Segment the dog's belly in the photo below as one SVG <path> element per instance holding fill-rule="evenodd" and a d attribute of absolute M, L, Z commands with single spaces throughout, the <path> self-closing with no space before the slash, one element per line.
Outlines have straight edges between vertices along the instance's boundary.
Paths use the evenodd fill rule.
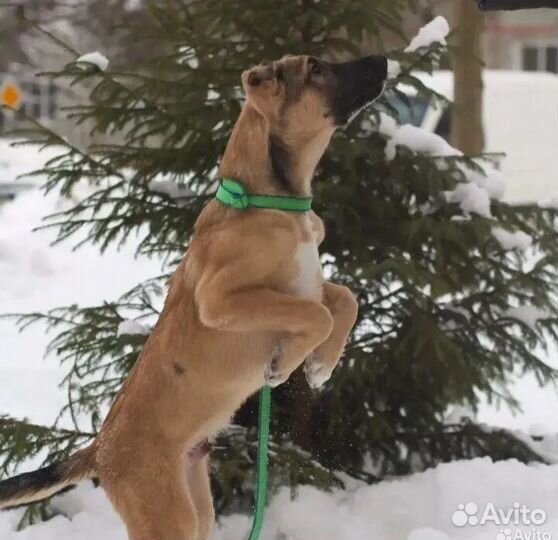
<path fill-rule="evenodd" d="M 298 296 L 310 299 L 321 300 L 323 278 L 321 265 L 317 246 L 315 242 L 305 242 L 298 245 L 295 256 L 295 261 L 297 268 L 297 274 L 291 284 L 291 289 L 292 293 Z"/>

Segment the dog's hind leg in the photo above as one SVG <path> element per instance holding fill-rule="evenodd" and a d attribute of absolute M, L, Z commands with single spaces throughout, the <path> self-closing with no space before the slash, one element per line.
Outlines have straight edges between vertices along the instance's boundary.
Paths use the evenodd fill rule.
<path fill-rule="evenodd" d="M 197 540 L 209 540 L 214 525 L 215 515 L 211 493 L 208 466 L 209 456 L 207 455 L 188 463 L 187 478 L 190 494 L 192 498 L 198 519 L 198 533 Z"/>
<path fill-rule="evenodd" d="M 198 540 L 198 517 L 183 471 L 183 462 L 171 474 L 167 466 L 163 472 L 138 467 L 134 474 L 122 478 L 101 482 L 115 508 L 124 522 L 128 532 L 129 540 Z"/>

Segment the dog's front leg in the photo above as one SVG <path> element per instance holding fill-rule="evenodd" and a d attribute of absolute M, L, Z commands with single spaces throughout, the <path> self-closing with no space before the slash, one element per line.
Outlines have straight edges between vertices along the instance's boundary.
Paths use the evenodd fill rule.
<path fill-rule="evenodd" d="M 227 331 L 250 332 L 276 332 L 281 338 L 272 359 L 262 369 L 266 384 L 276 386 L 286 381 L 292 372 L 301 365 L 305 358 L 332 334 L 333 321 L 330 312 L 320 303 L 275 291 L 264 287 L 257 287 L 246 290 L 230 290 L 230 284 L 225 281 L 226 288 L 221 288 L 219 282 L 213 282 L 206 292 L 202 288 L 197 295 L 201 322 L 208 327 Z"/>
<path fill-rule="evenodd" d="M 304 367 L 307 380 L 311 388 L 319 388 L 330 378 L 342 354 L 352 329 L 356 321 L 358 313 L 358 304 L 353 294 L 349 288 L 331 283 L 326 281 L 323 286 L 323 301 L 333 317 L 333 329 L 328 339 L 319 346 L 307 359 Z"/>
<path fill-rule="evenodd" d="M 261 216 L 257 222 L 243 222 L 231 227 L 219 237 L 214 238 L 208 249 L 203 273 L 194 292 L 200 320 L 207 327 L 223 331 L 250 333 L 270 332 L 277 336 L 278 346 L 271 360 L 267 358 L 262 366 L 262 380 L 271 386 L 276 386 L 287 380 L 290 374 L 303 363 L 306 357 L 330 336 L 333 326 L 333 319 L 329 309 L 319 302 L 278 291 L 275 286 L 281 268 L 296 255 L 296 231 L 288 218 L 273 216 Z M 251 241 L 243 246 L 243 250 L 233 249 L 239 238 L 251 237 Z M 244 223 L 249 223 L 250 227 L 242 228 Z"/>

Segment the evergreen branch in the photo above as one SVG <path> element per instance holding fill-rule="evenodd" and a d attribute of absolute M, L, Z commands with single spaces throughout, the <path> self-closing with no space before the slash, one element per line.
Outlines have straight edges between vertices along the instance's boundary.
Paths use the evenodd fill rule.
<path fill-rule="evenodd" d="M 35 21 L 34 21 L 26 16 L 24 11 L 22 10 L 20 14 L 21 18 L 41 34 L 47 38 L 50 42 L 54 43 L 66 52 L 77 57 L 79 53 L 64 41 Z"/>
<path fill-rule="evenodd" d="M 76 446 L 81 446 L 95 437 L 95 433 L 77 430 L 71 430 L 50 426 L 44 426 L 30 423 L 24 420 L 18 420 L 5 415 L 0 415 L 0 455 L 2 459 L 0 463 L 0 470 L 5 475 L 9 475 L 20 464 L 25 460 L 37 455 L 45 448 L 49 448 L 49 453 L 45 463 L 52 463 L 70 454 Z"/>
<path fill-rule="evenodd" d="M 123 178 L 121 174 L 107 166 L 97 161 L 90 155 L 86 152 L 73 145 L 64 138 L 48 128 L 33 117 L 28 115 L 22 111 L 17 111 L 17 114 L 33 125 L 37 129 L 39 133 L 44 133 L 48 135 L 47 141 L 33 141 L 35 140 L 20 141 L 13 143 L 13 146 L 34 145 L 40 145 L 41 149 L 51 146 L 60 146 L 68 148 L 72 153 L 80 156 L 88 165 L 92 166 L 93 171 L 96 168 L 103 170 L 106 175 Z M 38 170 L 30 174 L 36 175 L 40 173 L 49 173 L 48 168 Z M 10 108 L 3 105 L 2 108 Z M 26 173 L 22 177 L 28 176 Z M 48 191 L 53 188 L 49 188 Z"/>

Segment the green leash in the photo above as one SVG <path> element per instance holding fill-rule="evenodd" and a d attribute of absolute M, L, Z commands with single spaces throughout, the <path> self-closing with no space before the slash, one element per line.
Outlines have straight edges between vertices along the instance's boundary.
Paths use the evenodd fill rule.
<path fill-rule="evenodd" d="M 251 530 L 247 540 L 258 540 L 260 536 L 263 524 L 265 511 L 267 491 L 268 473 L 268 458 L 271 408 L 271 388 L 265 385 L 260 392 L 259 409 L 259 425 L 258 423 L 259 434 L 257 458 L 257 471 L 256 488 L 255 511 Z"/>
<path fill-rule="evenodd" d="M 256 502 L 252 528 L 247 540 L 258 540 L 263 526 L 266 503 L 268 476 L 268 461 L 271 408 L 271 390 L 270 386 L 264 386 L 260 392 L 258 429 L 259 433 L 257 459 Z M 243 210 L 251 208 L 268 209 L 274 209 L 286 211 L 303 212 L 311 211 L 312 197 L 296 197 L 269 195 L 249 195 L 241 183 L 232 179 L 223 179 L 220 184 L 215 197 L 223 204 L 239 210 Z"/>

